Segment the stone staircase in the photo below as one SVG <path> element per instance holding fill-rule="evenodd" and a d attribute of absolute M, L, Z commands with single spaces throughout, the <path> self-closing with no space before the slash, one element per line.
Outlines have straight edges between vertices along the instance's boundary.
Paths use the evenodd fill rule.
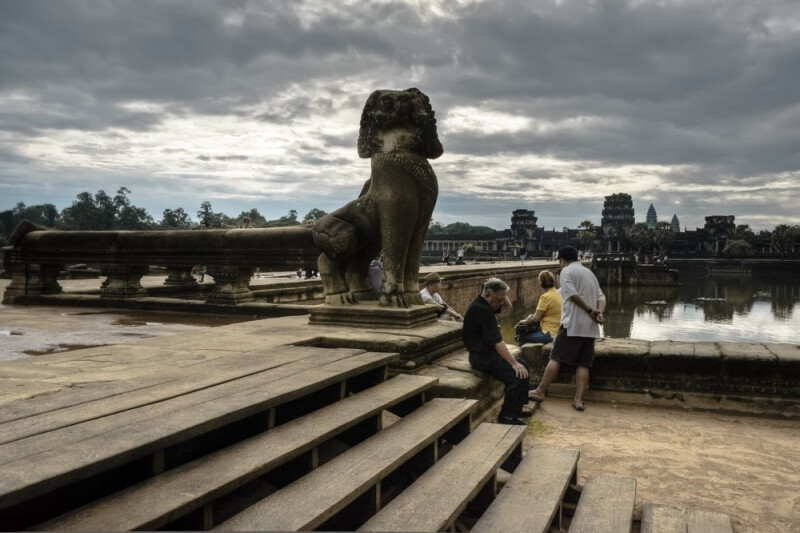
<path fill-rule="evenodd" d="M 523 457 L 522 444 L 525 427 L 473 422 L 477 401 L 460 398 L 429 398 L 438 379 L 422 375 L 401 375 L 385 380 L 396 355 L 353 350 L 287 346 L 266 357 L 253 353 L 222 369 L 211 362 L 194 367 L 187 380 L 103 385 L 33 401 L 13 402 L 0 408 L 0 529 L 7 530 L 263 530 L 464 531 L 630 531 L 636 480 L 606 475 L 591 476 L 581 494 L 577 485 L 578 451 L 533 446 Z M 656 525 L 681 519 L 672 508 L 652 507 L 647 523 Z M 681 512 L 695 523 L 704 516 Z"/>

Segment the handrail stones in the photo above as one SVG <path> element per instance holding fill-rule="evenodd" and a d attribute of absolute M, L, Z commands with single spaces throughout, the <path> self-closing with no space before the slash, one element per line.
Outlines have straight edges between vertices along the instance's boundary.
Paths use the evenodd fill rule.
<path fill-rule="evenodd" d="M 208 303 L 235 304 L 253 300 L 248 284 L 253 271 L 257 268 L 267 271 L 294 270 L 298 268 L 315 268 L 319 251 L 314 243 L 310 226 L 272 228 L 134 231 L 65 231 L 42 228 L 24 220 L 12 233 L 11 246 L 4 247 L 4 269 L 11 274 L 12 280 L 4 294 L 3 303 L 26 303 L 41 295 L 61 293 L 62 289 L 57 280 L 58 274 L 66 265 L 78 263 L 97 265 L 106 279 L 101 286 L 101 296 L 105 298 L 133 298 L 147 295 L 140 281 L 150 265 L 165 266 L 170 274 L 167 284 L 183 284 L 188 287 L 196 286 L 186 271 L 193 265 L 204 265 L 215 282 L 214 288 L 208 298 Z"/>

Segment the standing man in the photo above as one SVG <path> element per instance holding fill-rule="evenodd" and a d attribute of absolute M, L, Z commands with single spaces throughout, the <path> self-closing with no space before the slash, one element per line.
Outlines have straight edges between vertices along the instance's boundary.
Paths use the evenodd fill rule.
<path fill-rule="evenodd" d="M 553 344 L 549 361 L 539 386 L 528 394 L 532 401 L 541 402 L 546 396 L 548 387 L 558 374 L 562 363 L 576 366 L 576 392 L 572 405 L 575 410 L 584 411 L 584 394 L 588 387 L 589 371 L 593 363 L 595 339 L 600 337 L 600 326 L 604 321 L 603 313 L 606 305 L 605 297 L 594 274 L 578 261 L 578 251 L 573 247 L 567 246 L 559 249 L 558 258 L 561 269 L 560 277 L 562 304 L 561 324 Z"/>
<path fill-rule="evenodd" d="M 485 282 L 482 292 L 469 306 L 464 318 L 462 337 L 465 346 L 469 353 L 469 362 L 474 369 L 484 372 L 505 384 L 504 401 L 497 421 L 504 424 L 524 425 L 522 409 L 527 402 L 528 380 L 528 371 L 525 365 L 513 358 L 502 339 L 499 326 L 494 315 L 511 307 L 511 303 L 507 296 L 508 285 L 498 278 L 491 278 Z"/>

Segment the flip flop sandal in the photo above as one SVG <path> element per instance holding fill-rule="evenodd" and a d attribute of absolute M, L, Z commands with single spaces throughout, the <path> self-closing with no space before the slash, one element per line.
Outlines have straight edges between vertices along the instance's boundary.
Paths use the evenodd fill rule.
<path fill-rule="evenodd" d="M 584 404 L 581 402 L 577 402 L 573 401 L 572 403 L 572 407 L 577 411 L 584 411 L 585 409 Z"/>

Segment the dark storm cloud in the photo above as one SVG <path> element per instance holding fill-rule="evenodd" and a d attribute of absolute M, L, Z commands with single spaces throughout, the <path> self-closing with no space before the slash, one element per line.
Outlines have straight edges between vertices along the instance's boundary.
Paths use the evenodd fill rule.
<path fill-rule="evenodd" d="M 250 2 L 26 0 L 0 3 L 0 145 L 19 185 L 11 189 L 7 173 L 0 184 L 14 191 L 24 191 L 25 162 L 38 160 L 20 147 L 28 141 L 48 139 L 60 131 L 99 132 L 129 136 L 116 140 L 115 148 L 135 145 L 137 137 L 165 126 L 171 118 L 216 117 L 286 128 L 300 136 L 283 158 L 319 172 L 346 174 L 354 163 L 358 112 L 372 89 L 418 86 L 432 98 L 446 155 L 433 165 L 455 173 L 441 178 L 450 212 L 464 206 L 464 216 L 484 211 L 453 199 L 481 190 L 481 202 L 490 213 L 511 207 L 524 189 L 568 174 L 577 187 L 598 189 L 598 197 L 636 183 L 620 169 L 637 165 L 657 168 L 657 185 L 638 193 L 641 199 L 692 210 L 695 219 L 720 201 L 745 213 L 758 213 L 761 195 L 774 198 L 773 217 L 798 217 L 787 199 L 797 200 L 800 126 L 800 34 L 800 18 L 794 1 L 550 1 L 422 2 L 416 6 L 401 2 Z M 528 119 L 528 125 L 516 128 L 456 127 L 452 113 L 466 108 Z M 214 162 L 258 164 L 258 157 L 232 146 L 204 148 L 186 149 L 186 158 L 205 169 Z M 518 174 L 491 181 L 473 171 L 475 157 L 515 166 Z M 268 173 L 280 155 L 270 154 L 254 172 L 265 185 L 303 179 L 304 173 L 277 175 Z M 575 171 L 528 167 L 516 162 L 530 156 L 550 158 L 573 166 Z M 556 201 L 554 216 L 580 218 L 583 210 L 598 206 Z M 104 149 L 94 139 L 81 148 L 72 137 L 63 145 L 72 153 L 101 154 Z M 327 125 L 340 113 L 353 117 L 352 129 L 329 131 Z M 210 191 L 229 192 L 211 176 L 204 176 Z M 197 175 L 183 168 L 170 175 L 183 181 Z M 309 137 L 307 124 L 319 124 L 319 130 Z"/>

